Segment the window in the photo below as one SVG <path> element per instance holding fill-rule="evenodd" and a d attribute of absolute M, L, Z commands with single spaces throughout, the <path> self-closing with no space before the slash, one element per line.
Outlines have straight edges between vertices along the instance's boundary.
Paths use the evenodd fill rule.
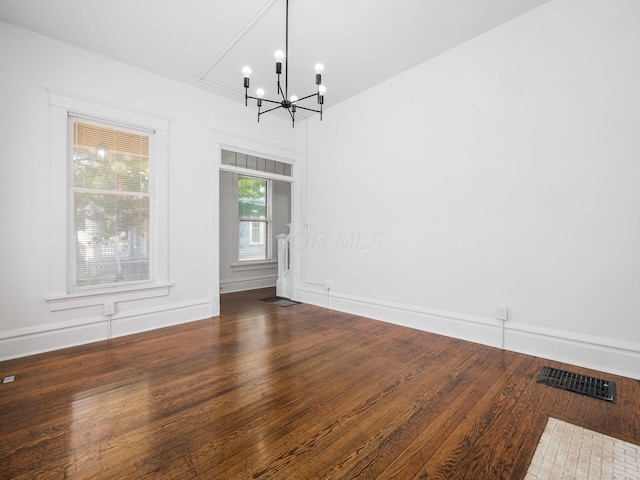
<path fill-rule="evenodd" d="M 71 136 L 69 161 L 68 266 L 68 291 L 151 281 L 151 225 L 153 200 L 150 185 L 151 170 L 153 166 L 152 147 L 153 132 L 121 127 L 76 116 L 69 116 L 69 132 Z"/>
<path fill-rule="evenodd" d="M 271 221 L 270 216 L 270 181 L 265 179 L 238 176 L 238 217 L 239 221 L 238 256 L 238 261 L 256 261 L 267 260 L 271 258 L 271 249 L 269 239 L 269 234 Z"/>
<path fill-rule="evenodd" d="M 168 264 L 169 255 L 168 208 L 169 119 L 160 115 L 134 111 L 97 100 L 49 90 L 50 136 L 50 157 L 49 250 L 49 291 L 46 299 L 52 311 L 69 310 L 112 302 L 127 301 L 168 295 L 171 287 Z M 97 215 L 91 219 L 91 209 L 84 209 L 76 219 L 76 200 L 82 200 L 81 192 L 87 201 L 89 194 L 102 195 L 102 199 L 116 195 L 141 197 L 141 202 L 148 202 L 148 225 L 142 222 L 142 228 L 121 228 L 117 247 L 119 256 L 115 258 L 116 238 L 112 240 L 112 252 L 107 248 L 95 249 L 93 259 L 99 254 L 107 258 L 111 255 L 111 266 L 93 264 L 95 273 L 105 269 L 108 274 L 91 281 L 82 277 L 82 269 L 90 266 L 88 253 L 77 239 L 88 240 L 98 229 Z M 96 163 L 115 160 L 136 154 L 147 162 L 148 174 L 147 184 L 128 190 L 119 170 L 111 173 L 119 175 L 109 188 L 98 188 L 88 180 L 97 170 L 92 169 L 91 153 Z M 140 152 L 139 148 L 130 151 L 134 138 L 144 142 L 145 135 L 148 139 L 148 152 Z M 86 167 L 84 179 L 76 185 L 75 160 L 80 170 Z M 83 143 L 82 127 L 74 131 L 74 122 L 88 125 Z M 86 158 L 74 160 L 74 149 L 79 158 L 84 147 Z M 134 268 L 138 268 L 138 276 L 128 276 Z M 120 262 L 120 276 L 112 274 L 117 271 Z M 140 258 L 136 265 L 133 258 Z"/>

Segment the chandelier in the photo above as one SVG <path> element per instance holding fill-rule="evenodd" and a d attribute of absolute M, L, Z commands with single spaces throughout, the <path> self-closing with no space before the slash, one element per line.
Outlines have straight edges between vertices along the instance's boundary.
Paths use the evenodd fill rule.
<path fill-rule="evenodd" d="M 258 88 L 255 97 L 248 94 L 250 84 L 251 68 L 247 66 L 243 67 L 242 72 L 244 76 L 245 102 L 246 107 L 248 104 L 248 99 L 256 100 L 258 109 L 258 123 L 260 120 L 260 116 L 275 110 L 284 109 L 288 112 L 292 120 L 292 127 L 295 127 L 295 114 L 298 109 L 319 113 L 322 121 L 324 95 L 326 90 L 325 86 L 321 84 L 321 77 L 324 69 L 323 65 L 319 63 L 315 65 L 316 77 L 315 75 L 316 92 L 298 99 L 296 95 L 288 96 L 288 46 L 289 0 L 286 0 L 286 20 L 285 53 L 281 50 L 275 51 L 277 82 L 277 94 L 278 100 L 264 98 L 265 92 L 262 88 Z M 315 96 L 320 109 L 313 109 L 299 105 L 299 103 Z M 284 91 L 281 84 L 282 64 L 283 59 L 285 64 L 284 83 Z M 263 102 L 276 105 L 263 111 L 262 110 Z"/>

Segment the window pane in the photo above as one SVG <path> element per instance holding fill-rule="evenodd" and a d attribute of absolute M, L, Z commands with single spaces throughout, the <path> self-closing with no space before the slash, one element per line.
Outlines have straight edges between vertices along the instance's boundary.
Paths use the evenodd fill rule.
<path fill-rule="evenodd" d="M 117 129 L 111 126 L 85 122 L 75 117 L 72 123 L 73 133 L 73 148 L 71 161 L 72 191 L 70 198 L 70 218 L 73 222 L 70 227 L 69 290 L 84 287 L 150 280 L 150 202 L 149 178 L 150 174 L 149 151 L 149 134 Z"/>
<path fill-rule="evenodd" d="M 145 280 L 149 279 L 149 247 L 148 243 L 149 231 L 149 197 L 142 196 L 81 193 L 76 192 L 74 196 L 75 212 L 75 254 L 76 287 L 122 282 Z"/>
<path fill-rule="evenodd" d="M 268 245 L 266 240 L 267 236 L 267 222 L 245 221 L 241 220 L 239 223 L 239 261 L 247 261 L 266 260 L 268 257 Z M 258 236 L 255 238 L 256 230 Z M 252 240 L 263 240 L 256 242 Z"/>
<path fill-rule="evenodd" d="M 78 122 L 74 122 L 74 145 L 73 160 L 74 176 L 73 181 L 75 187 L 119 191 L 147 193 L 149 182 L 149 136 L 116 130 Z"/>
<path fill-rule="evenodd" d="M 259 179 L 240 177 L 238 183 L 239 218 L 244 219 L 266 219 L 267 199 L 267 181 Z"/>

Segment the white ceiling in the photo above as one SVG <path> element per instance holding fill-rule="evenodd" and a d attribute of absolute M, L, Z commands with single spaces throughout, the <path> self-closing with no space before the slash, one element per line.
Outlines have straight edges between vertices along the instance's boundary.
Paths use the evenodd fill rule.
<path fill-rule="evenodd" d="M 242 68 L 246 64 L 252 67 L 251 94 L 260 86 L 273 98 L 276 92 L 274 50 L 285 49 L 285 0 L 0 0 L 0 20 L 10 23 L 217 94 L 243 101 Z M 325 67 L 323 82 L 327 88 L 325 108 L 342 101 L 532 9 L 550 0 L 289 0 L 289 93 L 300 97 L 315 92 L 315 64 L 320 61 Z"/>

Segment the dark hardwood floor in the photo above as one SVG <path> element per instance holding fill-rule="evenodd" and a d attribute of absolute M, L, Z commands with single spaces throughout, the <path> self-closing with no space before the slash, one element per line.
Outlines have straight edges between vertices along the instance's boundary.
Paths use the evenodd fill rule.
<path fill-rule="evenodd" d="M 349 479 L 356 478 L 411 479 L 523 479 L 548 415 L 640 445 L 640 385 L 637 381 L 401 327 L 303 304 L 285 308 L 259 301 L 274 294 L 273 289 L 223 295 L 220 317 L 50 353 L 0 363 L 0 376 L 17 375 L 15 383 L 0 384 L 0 479 L 187 479 L 191 478 L 242 479 Z M 538 371 L 546 364 L 617 381 L 618 402 L 614 404 L 537 384 Z"/>

